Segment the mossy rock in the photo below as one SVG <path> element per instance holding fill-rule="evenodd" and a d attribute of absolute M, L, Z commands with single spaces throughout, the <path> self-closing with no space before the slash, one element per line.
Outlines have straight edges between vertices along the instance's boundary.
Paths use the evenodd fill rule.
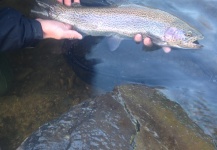
<path fill-rule="evenodd" d="M 122 150 L 215 150 L 216 148 L 211 137 L 205 134 L 201 128 L 189 118 L 187 114 L 178 103 L 169 100 L 160 92 L 158 90 L 140 85 L 123 85 L 115 88 L 113 92 L 93 98 L 73 107 L 59 118 L 43 125 L 38 130 L 25 140 L 17 150 L 23 150 L 36 148 L 57 150 L 62 149 L 85 149 Z"/>

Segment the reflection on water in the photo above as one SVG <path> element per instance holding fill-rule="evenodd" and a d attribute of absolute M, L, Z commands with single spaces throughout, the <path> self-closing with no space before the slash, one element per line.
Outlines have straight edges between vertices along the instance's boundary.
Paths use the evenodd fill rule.
<path fill-rule="evenodd" d="M 108 50 L 106 42 L 102 37 L 100 41 L 97 37 L 95 39 L 88 37 L 80 42 L 74 42 L 72 47 L 65 47 L 69 50 L 67 53 L 67 58 L 79 76 L 92 84 L 111 90 L 113 86 L 124 82 L 139 83 L 157 87 L 162 87 L 161 91 L 165 93 L 170 98 L 180 103 L 190 116 L 196 122 L 210 135 L 217 135 L 217 106 L 216 101 L 217 79 L 217 54 L 216 45 L 217 33 L 216 20 L 217 10 L 217 1 L 196 0 L 170 1 L 162 1 L 158 0 L 154 1 L 150 1 L 132 0 L 131 2 L 139 3 L 147 6 L 156 7 L 176 15 L 188 22 L 202 32 L 205 38 L 204 40 L 200 41 L 200 44 L 204 45 L 204 48 L 200 50 L 173 50 L 170 54 L 165 54 L 162 50 L 150 51 L 144 51 L 142 44 L 136 44 L 132 41 L 126 40 L 122 42 L 120 46 L 116 51 L 112 52 Z M 73 44 L 69 42 L 64 45 L 71 45 Z"/>

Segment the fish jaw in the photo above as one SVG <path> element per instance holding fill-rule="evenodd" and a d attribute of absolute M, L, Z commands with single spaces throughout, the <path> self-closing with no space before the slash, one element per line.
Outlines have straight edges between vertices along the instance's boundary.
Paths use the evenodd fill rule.
<path fill-rule="evenodd" d="M 191 49 L 199 49 L 203 47 L 203 45 L 200 45 L 198 42 L 198 40 L 202 40 L 204 37 L 201 33 L 194 29 L 190 29 L 187 31 L 178 29 L 174 27 L 171 27 L 167 29 L 164 35 L 164 41 L 168 44 L 165 46 L 176 47 L 174 48 Z M 191 32 L 191 35 L 187 35 L 190 34 Z"/>
<path fill-rule="evenodd" d="M 195 36 L 191 38 L 190 37 L 187 41 L 183 41 L 182 43 L 184 47 L 185 49 L 185 47 L 188 48 L 195 49 L 199 49 L 203 47 L 203 45 L 200 45 L 198 42 L 198 40 L 202 40 L 204 37 L 201 35 L 197 36 Z"/>

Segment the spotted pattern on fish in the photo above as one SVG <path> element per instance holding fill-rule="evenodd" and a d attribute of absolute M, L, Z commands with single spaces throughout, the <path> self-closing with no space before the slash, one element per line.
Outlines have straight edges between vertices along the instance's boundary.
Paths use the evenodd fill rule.
<path fill-rule="evenodd" d="M 91 7 L 75 6 L 72 8 L 57 3 L 53 5 L 49 5 L 49 9 L 47 9 L 50 18 L 73 25 L 75 29 L 86 34 L 94 36 L 111 36 L 113 35 L 123 37 L 134 37 L 137 33 L 142 34 L 143 37 L 150 37 L 155 44 L 162 46 L 166 46 L 182 48 L 190 48 L 196 49 L 202 47 L 201 45 L 192 43 L 197 40 L 203 39 L 203 35 L 198 31 L 185 22 L 178 18 L 164 11 L 160 10 L 133 4 L 128 5 L 105 7 Z"/>

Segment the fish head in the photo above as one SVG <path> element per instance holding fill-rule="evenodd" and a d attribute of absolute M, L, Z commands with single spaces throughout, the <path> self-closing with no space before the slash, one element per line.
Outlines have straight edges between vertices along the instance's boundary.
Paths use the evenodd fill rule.
<path fill-rule="evenodd" d="M 198 43 L 198 40 L 200 40 L 204 38 L 202 34 L 198 31 L 193 28 L 190 28 L 182 29 L 174 27 L 171 27 L 167 29 L 164 35 L 164 39 L 167 44 L 167 46 L 179 48 L 188 49 L 198 49 L 204 47 Z"/>

